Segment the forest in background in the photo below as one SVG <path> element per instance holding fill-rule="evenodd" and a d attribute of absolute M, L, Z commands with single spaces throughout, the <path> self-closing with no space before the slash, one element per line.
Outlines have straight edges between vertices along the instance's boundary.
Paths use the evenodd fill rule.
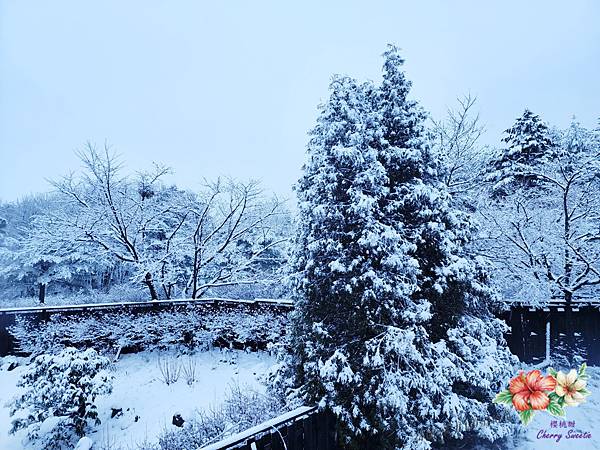
<path fill-rule="evenodd" d="M 259 182 L 224 179 L 203 182 L 203 187 L 195 192 L 162 182 L 171 169 L 157 164 L 152 171 L 138 172 L 123 165 L 121 156 L 107 146 L 101 148 L 89 143 L 78 153 L 83 169 L 52 181 L 52 191 L 0 204 L 0 303 L 4 305 L 44 302 L 71 303 L 186 298 L 209 296 L 250 298 L 290 296 L 286 281 L 291 236 L 295 233 L 293 207 L 264 192 Z M 496 149 L 480 144 L 486 129 L 477 112 L 476 98 L 467 95 L 448 111 L 446 118 L 428 120 L 427 139 L 440 163 L 441 178 L 455 202 L 474 217 L 478 232 L 469 249 L 489 267 L 491 280 L 504 299 L 539 304 L 558 298 L 566 300 L 593 295 L 600 281 L 600 184 L 598 158 L 600 151 L 600 128 L 586 129 L 574 118 L 566 130 L 546 124 L 539 115 L 527 110 L 508 129 Z"/>

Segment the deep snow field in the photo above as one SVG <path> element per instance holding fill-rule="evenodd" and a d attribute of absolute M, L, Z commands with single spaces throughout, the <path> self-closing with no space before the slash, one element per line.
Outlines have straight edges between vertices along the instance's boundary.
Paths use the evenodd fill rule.
<path fill-rule="evenodd" d="M 95 442 L 94 449 L 116 447 L 135 449 L 144 442 L 155 442 L 164 429 L 177 429 L 172 423 L 173 415 L 180 414 L 184 419 L 192 416 L 196 410 L 206 409 L 221 402 L 232 385 L 239 384 L 242 388 L 247 386 L 258 391 L 265 391 L 261 378 L 276 359 L 265 352 L 251 353 L 240 351 L 215 350 L 194 354 L 197 380 L 190 386 L 181 374 L 177 382 L 168 386 L 162 380 L 158 362 L 174 357 L 174 353 L 145 352 L 121 356 L 111 369 L 115 375 L 112 393 L 106 396 L 99 396 L 96 401 L 102 423 L 88 436 Z M 36 449 L 35 445 L 24 445 L 22 430 L 14 435 L 9 435 L 11 420 L 7 403 L 19 392 L 16 383 L 25 366 L 21 365 L 12 371 L 7 371 L 8 364 L 14 357 L 0 358 L 0 450 Z M 122 415 L 111 418 L 112 408 L 122 409 Z M 187 362 L 187 356 L 181 356 L 182 364 Z M 27 359 L 18 359 L 21 364 L 27 363 Z"/>

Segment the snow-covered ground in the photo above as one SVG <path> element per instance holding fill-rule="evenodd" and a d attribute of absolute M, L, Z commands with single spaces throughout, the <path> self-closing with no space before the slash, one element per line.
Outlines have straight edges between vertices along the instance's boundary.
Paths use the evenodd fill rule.
<path fill-rule="evenodd" d="M 516 449 L 521 450 L 574 449 L 578 450 L 591 449 L 600 449 L 600 367 L 591 367 L 587 369 L 590 376 L 588 383 L 588 389 L 591 393 L 586 402 L 576 407 L 566 407 L 566 417 L 562 418 L 553 417 L 544 412 L 537 413 L 532 422 L 527 426 L 522 439 Z"/>
<path fill-rule="evenodd" d="M 113 368 L 115 377 L 111 394 L 97 399 L 101 424 L 89 435 L 99 448 L 109 448 L 118 443 L 121 448 L 135 448 L 144 441 L 155 442 L 158 436 L 164 429 L 175 428 L 172 424 L 173 414 L 180 414 L 184 419 L 192 416 L 196 410 L 206 409 L 221 402 L 231 385 L 248 386 L 256 390 L 265 390 L 260 378 L 274 362 L 274 358 L 265 353 L 248 353 L 241 351 L 225 351 L 215 350 L 194 355 L 197 379 L 190 387 L 181 373 L 177 382 L 168 386 L 161 380 L 161 372 L 158 365 L 159 361 L 169 361 L 175 354 L 148 352 L 122 356 Z M 8 435 L 11 421 L 6 403 L 18 393 L 16 383 L 24 368 L 23 364 L 12 371 L 7 371 L 8 362 L 14 358 L 0 359 L 0 450 L 36 449 L 35 445 L 26 446 L 20 433 Z M 122 415 L 111 418 L 112 408 L 122 409 Z M 180 358 L 182 364 L 190 364 L 187 355 Z"/>
<path fill-rule="evenodd" d="M 115 448 L 117 443 L 121 448 L 135 448 L 144 441 L 155 442 L 159 434 L 165 429 L 175 428 L 171 422 L 174 414 L 180 414 L 184 419 L 192 416 L 195 412 L 220 403 L 231 385 L 235 383 L 258 390 L 265 390 L 260 378 L 274 362 L 274 358 L 265 353 L 252 353 L 215 350 L 194 355 L 197 379 L 190 387 L 182 374 L 176 383 L 168 386 L 162 381 L 158 361 L 166 361 L 174 357 L 174 353 L 147 352 L 130 355 L 123 355 L 113 367 L 115 377 L 111 394 L 97 400 L 102 423 L 89 435 L 98 448 Z M 553 417 L 544 412 L 537 413 L 534 419 L 526 428 L 515 450 L 568 449 L 600 449 L 600 367 L 587 368 L 590 376 L 588 388 L 592 393 L 581 406 L 566 408 L 567 416 L 562 419 Z M 0 450 L 36 449 L 35 445 L 24 446 L 22 434 L 8 435 L 11 420 L 6 402 L 19 393 L 16 384 L 27 360 L 8 357 L 0 360 Z M 11 361 L 19 361 L 22 365 L 11 371 L 6 370 Z M 122 415 L 111 418 L 112 408 L 122 409 Z M 178 358 L 183 365 L 189 361 L 187 356 Z M 579 433 L 580 438 L 572 438 Z"/>

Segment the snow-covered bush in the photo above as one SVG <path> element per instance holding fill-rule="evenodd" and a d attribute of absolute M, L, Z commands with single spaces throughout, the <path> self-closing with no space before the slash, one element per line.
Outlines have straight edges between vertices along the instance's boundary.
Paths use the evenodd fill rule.
<path fill-rule="evenodd" d="M 182 375 L 186 382 L 189 386 L 193 385 L 197 381 L 196 364 L 196 359 L 190 355 L 180 366 Z"/>
<path fill-rule="evenodd" d="M 67 348 L 56 355 L 40 355 L 34 359 L 19 381 L 18 386 L 25 388 L 24 393 L 15 399 L 11 406 L 10 414 L 13 418 L 11 433 L 26 429 L 27 437 L 31 440 L 41 439 L 45 449 L 59 449 L 74 442 L 76 437 L 83 436 L 90 423 L 99 424 L 97 408 L 94 402 L 98 395 L 111 393 L 112 387 L 112 375 L 106 371 L 110 361 L 92 349 L 81 352 L 73 348 Z"/>
<path fill-rule="evenodd" d="M 157 362 L 160 373 L 160 380 L 168 386 L 177 382 L 181 373 L 181 365 L 176 357 L 170 356 L 172 357 L 159 358 Z"/>
<path fill-rule="evenodd" d="M 186 421 L 182 429 L 166 431 L 159 437 L 160 450 L 194 450 L 221 439 L 229 435 L 243 431 L 282 414 L 285 410 L 284 403 L 277 397 L 263 394 L 251 389 L 236 384 L 230 386 L 223 404 L 218 407 L 203 411 L 199 411 L 196 416 Z"/>
<path fill-rule="evenodd" d="M 214 308 L 199 305 L 194 307 L 135 314 L 124 312 L 111 312 L 100 315 L 66 316 L 56 314 L 51 316 L 50 320 L 42 324 L 37 324 L 26 319 L 18 320 L 16 325 L 10 331 L 17 341 L 21 351 L 35 355 L 57 352 L 66 347 L 86 348 L 91 347 L 104 351 L 116 352 L 119 347 L 137 350 L 159 350 L 178 345 L 203 349 L 214 345 L 222 347 L 255 348 L 266 348 L 268 344 L 279 341 L 285 331 L 286 319 L 285 314 L 266 309 L 254 311 L 237 308 Z"/>

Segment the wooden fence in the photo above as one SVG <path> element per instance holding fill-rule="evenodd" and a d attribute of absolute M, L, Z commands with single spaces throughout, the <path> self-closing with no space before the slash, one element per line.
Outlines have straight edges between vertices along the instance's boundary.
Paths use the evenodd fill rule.
<path fill-rule="evenodd" d="M 510 330 L 506 337 L 511 351 L 523 361 L 529 363 L 536 363 L 545 360 L 547 350 L 552 354 L 558 352 L 562 354 L 576 353 L 590 364 L 600 365 L 600 301 L 588 300 L 574 303 L 571 308 L 557 302 L 541 308 L 533 308 L 517 303 L 512 304 L 509 310 L 499 315 L 509 326 Z M 92 314 L 101 315 L 106 312 L 119 312 L 136 313 L 155 312 L 193 305 L 206 309 L 229 308 L 238 308 L 253 311 L 260 315 L 261 310 L 278 311 L 284 314 L 294 308 L 290 300 L 271 300 L 267 299 L 239 300 L 211 298 L 194 300 L 165 300 L 149 302 L 128 302 L 63 306 L 49 306 L 0 309 L 0 357 L 15 352 L 15 343 L 7 329 L 16 323 L 17 317 L 25 317 L 36 323 L 42 323 L 55 314 L 68 315 Z"/>
<path fill-rule="evenodd" d="M 336 418 L 330 411 L 318 411 L 316 407 L 301 407 L 276 418 L 202 448 L 202 450 L 225 450 L 229 449 L 250 450 L 338 450 L 336 432 Z"/>
<path fill-rule="evenodd" d="M 568 358 L 577 357 L 591 365 L 600 365 L 600 306 L 591 302 L 573 304 L 570 308 L 560 303 L 551 304 L 541 308 L 533 308 L 522 305 L 512 305 L 511 309 L 500 316 L 509 325 L 510 331 L 506 337 L 510 350 L 522 361 L 529 363 L 539 363 L 545 360 L 547 356 L 554 358 L 558 355 Z"/>

